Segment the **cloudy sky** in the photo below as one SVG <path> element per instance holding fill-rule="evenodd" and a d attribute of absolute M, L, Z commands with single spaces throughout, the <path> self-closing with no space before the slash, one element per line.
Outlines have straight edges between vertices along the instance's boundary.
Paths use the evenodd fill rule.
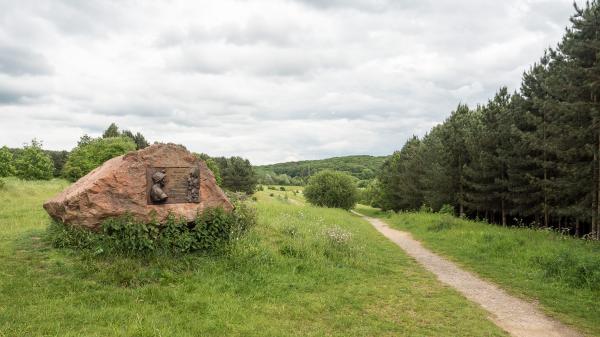
<path fill-rule="evenodd" d="M 183 143 L 191 150 L 216 155 L 241 155 L 258 164 L 353 154 L 386 155 L 399 148 L 410 135 L 423 135 L 430 127 L 444 120 L 460 101 L 473 105 L 487 101 L 502 84 L 517 90 L 522 72 L 540 57 L 545 49 L 558 43 L 572 13 L 572 0 L 338 0 L 100 1 L 26 1 L 0 0 L 0 145 L 19 146 L 37 136 L 47 149 L 71 149 L 82 134 L 97 136 L 113 121 L 123 128 L 141 132 L 151 141 Z"/>

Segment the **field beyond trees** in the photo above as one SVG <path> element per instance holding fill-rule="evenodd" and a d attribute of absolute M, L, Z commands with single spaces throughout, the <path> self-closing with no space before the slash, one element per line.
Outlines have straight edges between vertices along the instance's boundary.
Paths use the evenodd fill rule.
<path fill-rule="evenodd" d="M 0 195 L 0 336 L 333 336 L 506 336 L 503 332 L 487 319 L 485 312 L 452 290 L 442 285 L 361 219 L 343 210 L 305 206 L 296 191 L 266 190 L 257 193 L 254 203 L 258 213 L 258 224 L 225 255 L 196 254 L 172 255 L 137 258 L 53 248 L 45 239 L 49 218 L 41 206 L 42 202 L 68 185 L 65 180 L 25 181 L 8 178 Z"/>

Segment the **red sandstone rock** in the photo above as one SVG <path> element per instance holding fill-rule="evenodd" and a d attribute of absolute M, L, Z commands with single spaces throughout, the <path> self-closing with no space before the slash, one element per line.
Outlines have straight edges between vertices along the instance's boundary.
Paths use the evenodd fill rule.
<path fill-rule="evenodd" d="M 234 208 L 216 182 L 214 176 L 203 161 L 198 159 L 182 146 L 173 144 L 156 144 L 144 149 L 111 159 L 74 183 L 61 193 L 45 203 L 43 206 L 52 218 L 74 226 L 98 229 L 103 220 L 129 213 L 139 220 L 149 222 L 154 218 L 163 223 L 170 212 L 178 216 L 183 216 L 189 221 L 193 221 L 197 215 L 205 209 L 219 206 L 229 211 Z M 199 167 L 200 174 L 199 203 L 179 203 L 149 204 L 148 192 L 147 169 L 154 167 L 192 167 Z"/>

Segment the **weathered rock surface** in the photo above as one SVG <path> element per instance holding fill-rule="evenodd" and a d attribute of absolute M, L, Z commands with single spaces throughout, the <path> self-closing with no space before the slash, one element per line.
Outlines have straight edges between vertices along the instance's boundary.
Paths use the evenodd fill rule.
<path fill-rule="evenodd" d="M 141 221 L 150 221 L 154 218 L 161 222 L 165 220 L 169 213 L 184 217 L 189 221 L 193 221 L 198 214 L 207 208 L 222 207 L 226 210 L 232 210 L 233 206 L 216 183 L 214 176 L 203 161 L 198 159 L 183 147 L 175 144 L 156 144 L 144 149 L 113 158 L 80 179 L 58 195 L 46 202 L 43 206 L 52 218 L 74 226 L 98 229 L 103 220 L 129 213 Z M 155 167 L 198 167 L 200 175 L 199 194 L 199 202 L 152 204 L 148 200 L 148 188 L 147 170 Z"/>

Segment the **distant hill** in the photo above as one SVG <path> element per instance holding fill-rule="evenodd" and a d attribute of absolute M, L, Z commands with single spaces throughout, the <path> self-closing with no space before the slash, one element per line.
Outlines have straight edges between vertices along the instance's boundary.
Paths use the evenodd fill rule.
<path fill-rule="evenodd" d="M 382 164 L 389 157 L 385 156 L 354 155 L 350 156 L 336 157 L 319 160 L 310 160 L 280 163 L 268 165 L 256 166 L 255 168 L 261 182 L 267 184 L 271 183 L 278 184 L 297 184 L 304 181 L 310 176 L 321 170 L 328 169 L 346 172 L 360 180 L 368 180 L 374 178 Z M 291 182 L 286 183 L 286 175 Z"/>

